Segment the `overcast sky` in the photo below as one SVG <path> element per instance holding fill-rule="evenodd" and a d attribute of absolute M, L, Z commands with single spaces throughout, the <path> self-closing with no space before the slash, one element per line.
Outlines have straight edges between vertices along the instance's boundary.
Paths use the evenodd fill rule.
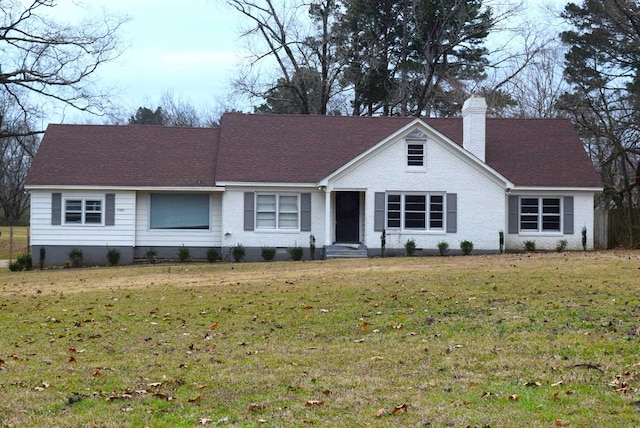
<path fill-rule="evenodd" d="M 114 101 L 133 114 L 139 106 L 155 107 L 163 93 L 171 92 L 176 100 L 189 101 L 201 109 L 215 110 L 230 92 L 229 84 L 243 57 L 243 42 L 238 37 L 241 18 L 237 12 L 224 5 L 224 0 L 59 0 L 55 9 L 55 18 L 63 22 L 76 20 L 82 15 L 99 15 L 103 8 L 110 13 L 126 16 L 130 19 L 122 28 L 120 36 L 126 49 L 120 58 L 114 62 L 103 66 L 95 77 L 96 83 L 113 88 L 118 95 Z M 524 0 L 530 12 L 535 13 L 542 4 L 552 3 L 556 6 L 564 4 L 566 0 Z M 68 111 L 64 122 L 85 120 Z M 104 120 L 92 118 L 95 123 Z"/>
<path fill-rule="evenodd" d="M 72 22 L 84 16 L 99 16 L 104 9 L 109 13 L 127 17 L 128 21 L 118 33 L 125 48 L 123 54 L 116 60 L 101 67 L 94 76 L 96 84 L 114 89 L 115 101 L 133 114 L 139 106 L 157 107 L 158 102 L 163 93 L 171 92 L 176 100 L 188 101 L 199 107 L 212 109 L 230 93 L 228 84 L 242 57 L 242 46 L 238 39 L 238 18 L 220 1 L 204 0 L 69 0 L 58 0 L 56 7 L 52 9 L 53 17 L 60 22 Z M 101 122 L 100 118 L 79 119 L 76 113 L 67 111 L 64 121 L 91 120 Z"/>

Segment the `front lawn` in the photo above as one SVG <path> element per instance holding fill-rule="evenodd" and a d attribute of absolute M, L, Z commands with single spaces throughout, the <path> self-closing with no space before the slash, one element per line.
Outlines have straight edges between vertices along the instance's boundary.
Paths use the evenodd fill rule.
<path fill-rule="evenodd" d="M 636 426 L 640 424 L 640 382 L 635 378 L 640 362 L 640 253 L 634 252 L 395 258 L 306 262 L 193 264 L 91 268 L 0 273 L 0 427 L 112 427 L 221 426 L 470 427 Z"/>

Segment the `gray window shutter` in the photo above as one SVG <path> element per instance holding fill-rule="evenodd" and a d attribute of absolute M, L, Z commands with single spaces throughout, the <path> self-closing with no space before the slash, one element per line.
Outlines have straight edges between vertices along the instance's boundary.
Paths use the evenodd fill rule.
<path fill-rule="evenodd" d="M 385 192 L 376 192 L 374 198 L 374 208 L 375 212 L 374 217 L 374 231 L 383 231 L 385 227 L 384 220 L 385 222 Z"/>
<path fill-rule="evenodd" d="M 311 193 L 301 193 L 301 225 L 300 227 L 301 231 L 311 231 Z"/>
<path fill-rule="evenodd" d="M 573 196 L 567 196 L 563 198 L 563 207 L 564 211 L 563 218 L 563 222 L 564 234 L 574 234 L 574 200 Z"/>
<path fill-rule="evenodd" d="M 61 193 L 52 193 L 52 197 L 51 220 L 51 225 L 61 225 L 62 209 L 62 202 Z"/>
<path fill-rule="evenodd" d="M 519 230 L 519 200 L 518 196 L 510 195 L 508 198 L 508 234 L 517 234 Z"/>
<path fill-rule="evenodd" d="M 446 198 L 446 233 L 457 233 L 457 193 L 447 193 Z"/>
<path fill-rule="evenodd" d="M 115 226 L 115 193 L 107 193 L 105 197 L 105 226 Z"/>
<path fill-rule="evenodd" d="M 244 231 L 254 231 L 254 207 L 255 201 L 254 192 L 244 192 Z"/>

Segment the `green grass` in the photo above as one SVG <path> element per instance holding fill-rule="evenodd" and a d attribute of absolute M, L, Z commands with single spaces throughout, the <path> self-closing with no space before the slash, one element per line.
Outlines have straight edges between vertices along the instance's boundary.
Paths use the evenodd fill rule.
<path fill-rule="evenodd" d="M 13 226 L 13 252 L 12 256 L 13 260 L 20 254 L 26 251 L 28 247 L 28 227 Z M 11 248 L 11 227 L 0 227 L 0 260 L 7 260 L 10 258 Z"/>
<path fill-rule="evenodd" d="M 626 427 L 640 424 L 638 382 L 634 377 L 640 361 L 640 302 L 639 283 L 640 253 L 593 253 L 380 259 L 297 263 L 247 263 L 140 266 L 0 273 L 0 393 L 0 426 L 115 427 L 210 426 L 380 426 L 471 426 L 510 427 L 591 426 Z M 618 376 L 627 380 L 626 393 L 611 385 Z"/>

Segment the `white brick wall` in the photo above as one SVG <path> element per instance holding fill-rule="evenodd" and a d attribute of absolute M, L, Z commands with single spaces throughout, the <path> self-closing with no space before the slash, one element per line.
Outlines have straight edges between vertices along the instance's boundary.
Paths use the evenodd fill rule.
<path fill-rule="evenodd" d="M 239 243 L 246 247 L 291 247 L 295 245 L 309 247 L 309 238 L 312 233 L 316 239 L 316 245 L 319 249 L 323 245 L 324 229 L 325 195 L 316 188 L 293 188 L 289 187 L 275 188 L 260 188 L 258 192 L 303 193 L 311 193 L 311 232 L 280 230 L 264 230 L 244 231 L 244 192 L 255 192 L 257 188 L 237 188 L 227 187 L 222 199 L 222 223 L 221 238 L 223 247 L 235 246 Z"/>
<path fill-rule="evenodd" d="M 558 192 L 518 192 L 517 195 L 532 196 L 549 196 L 553 197 L 574 196 L 574 233 L 566 235 L 560 232 L 552 233 L 528 233 L 508 234 L 505 227 L 505 246 L 507 250 L 520 251 L 524 250 L 524 241 L 535 241 L 536 250 L 543 250 L 552 251 L 556 249 L 558 242 L 563 239 L 568 240 L 568 245 L 567 250 L 582 250 L 582 238 L 581 231 L 584 225 L 587 229 L 587 249 L 593 249 L 594 205 L 594 194 L 591 192 Z"/>
<path fill-rule="evenodd" d="M 485 170 L 461 155 L 459 151 L 433 139 L 429 139 L 426 144 L 426 170 L 422 172 L 408 172 L 406 166 L 406 146 L 403 138 L 376 153 L 348 172 L 331 181 L 330 186 L 333 190 L 366 188 L 365 243 L 372 248 L 380 248 L 380 232 L 373 231 L 374 215 L 374 192 L 444 192 L 457 194 L 457 233 L 408 231 L 387 230 L 387 248 L 403 248 L 407 239 L 414 239 L 419 248 L 436 250 L 438 241 L 447 241 L 451 249 L 459 249 L 459 243 L 464 240 L 472 241 L 475 249 L 484 250 L 499 249 L 498 231 L 505 228 L 505 209 L 506 199 L 504 185 L 500 183 Z"/>

